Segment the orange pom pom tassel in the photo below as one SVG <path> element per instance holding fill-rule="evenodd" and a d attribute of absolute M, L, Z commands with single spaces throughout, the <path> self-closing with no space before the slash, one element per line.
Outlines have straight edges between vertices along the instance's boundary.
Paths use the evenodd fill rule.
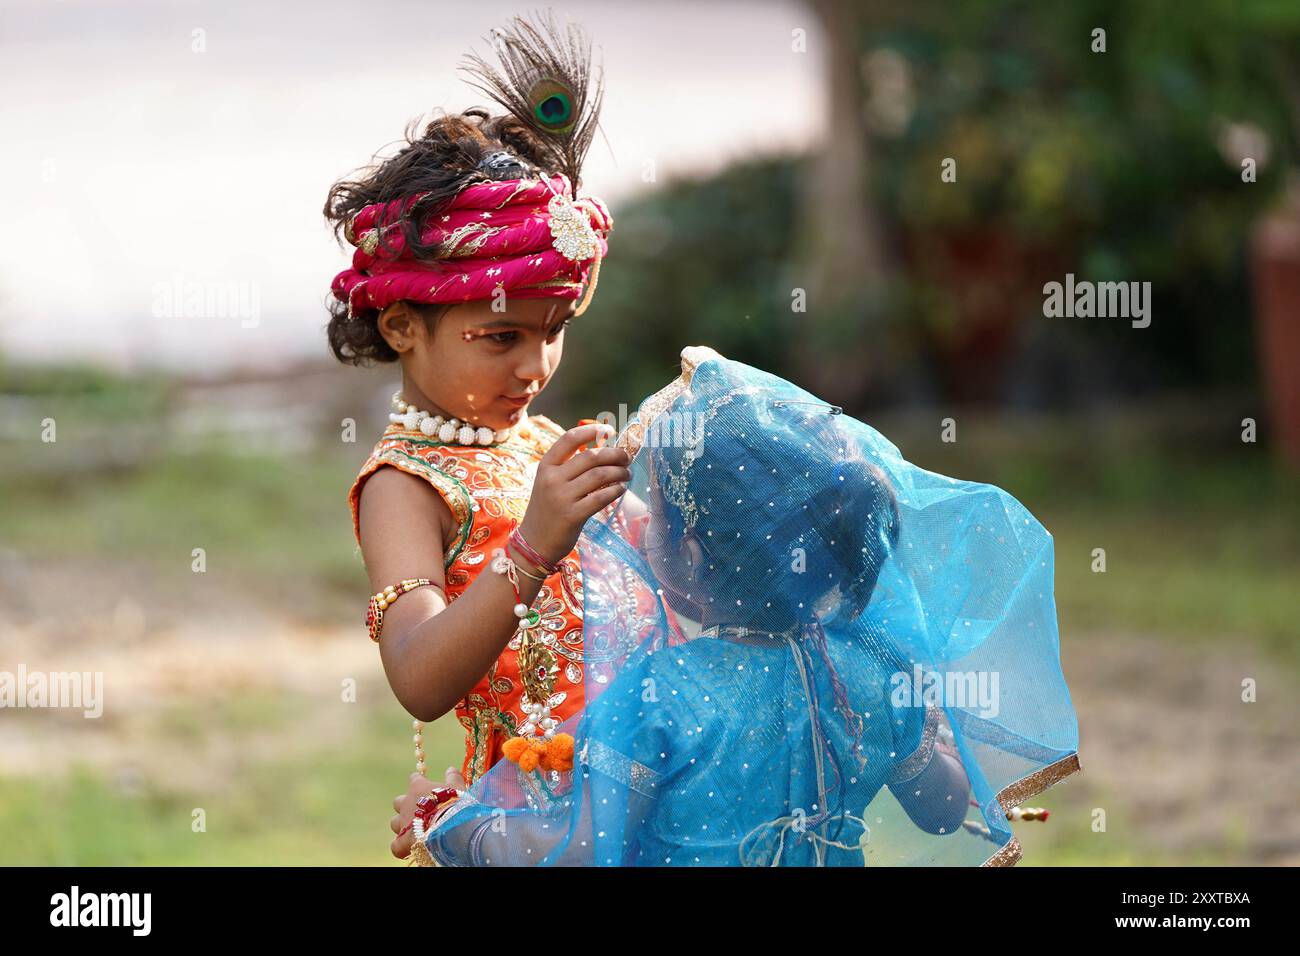
<path fill-rule="evenodd" d="M 530 772 L 536 769 L 546 753 L 546 742 L 536 738 L 514 737 L 503 746 L 503 752 L 508 758 L 515 762 L 526 772 Z"/>
<path fill-rule="evenodd" d="M 519 736 L 508 738 L 503 744 L 503 753 L 506 758 L 517 764 L 527 773 L 539 767 L 546 771 L 554 770 L 563 771 L 573 769 L 574 738 L 568 734 L 560 734 L 548 740 L 540 738 Z"/>
<path fill-rule="evenodd" d="M 511 760 L 512 762 L 519 763 L 521 755 L 528 749 L 528 742 L 526 738 L 520 737 L 510 737 L 503 742 L 503 752 L 507 759 Z"/>
<path fill-rule="evenodd" d="M 547 748 L 547 755 L 552 769 L 560 771 L 571 770 L 573 766 L 574 738 L 568 734 L 557 734 L 550 741 Z"/>

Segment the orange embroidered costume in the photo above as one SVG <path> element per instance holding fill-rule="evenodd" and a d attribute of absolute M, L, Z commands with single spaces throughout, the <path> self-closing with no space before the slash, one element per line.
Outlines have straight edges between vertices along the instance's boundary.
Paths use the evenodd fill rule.
<path fill-rule="evenodd" d="M 535 414 L 519 425 L 507 441 L 485 447 L 442 442 L 394 421 L 386 429 L 359 472 L 348 494 L 355 535 L 360 542 L 359 503 L 364 482 L 381 467 L 391 466 L 428 480 L 446 502 L 458 528 L 443 553 L 447 599 L 454 602 L 489 564 L 496 548 L 504 548 L 513 521 L 523 521 L 539 461 L 564 430 L 548 418 Z M 559 562 L 559 570 L 546 579 L 531 606 L 541 615 L 535 626 L 524 620 L 490 670 L 456 706 L 456 714 L 466 733 L 466 754 L 461 768 L 467 785 L 501 759 L 505 742 L 527 718 L 522 708 L 526 693 L 520 668 L 524 631 L 531 627 L 539 638 L 545 672 L 537 677 L 547 693 L 552 716 L 561 724 L 584 707 L 584 594 L 578 546 Z M 648 516 L 629 521 L 627 537 L 639 546 Z M 685 639 L 670 615 L 670 644 Z M 622 613 L 630 615 L 649 613 L 639 602 Z M 595 675 L 595 682 L 604 683 L 604 673 Z"/>
<path fill-rule="evenodd" d="M 360 542 L 359 503 L 363 482 L 381 466 L 392 466 L 428 480 L 445 501 L 458 527 L 443 554 L 447 599 L 454 602 L 489 563 L 496 548 L 504 548 L 513 521 L 523 521 L 538 463 L 563 430 L 546 416 L 534 415 L 516 429 L 511 440 L 490 446 L 469 446 L 439 441 L 396 422 L 389 425 L 361 469 L 349 492 L 354 531 Z M 503 744 L 527 718 L 520 706 L 525 695 L 518 657 L 525 628 L 536 627 L 556 672 L 550 692 L 551 713 L 560 723 L 583 708 L 582 614 L 583 602 L 580 563 L 576 546 L 559 564 L 560 570 L 546 579 L 532 605 L 541 615 L 535 626 L 524 620 L 493 667 L 457 705 L 456 714 L 466 731 L 466 754 L 462 769 L 467 785 L 501 758 Z"/>

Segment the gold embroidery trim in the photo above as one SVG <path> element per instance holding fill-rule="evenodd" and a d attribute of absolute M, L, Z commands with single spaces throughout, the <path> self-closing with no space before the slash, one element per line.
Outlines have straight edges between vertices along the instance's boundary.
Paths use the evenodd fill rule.
<path fill-rule="evenodd" d="M 552 279 L 530 284 L 516 287 L 517 290 L 532 289 L 561 288 L 569 288 L 577 290 L 583 289 L 583 283 L 565 279 Z"/>
<path fill-rule="evenodd" d="M 478 695 L 472 695 L 475 699 L 470 701 L 471 721 L 467 738 L 470 759 L 469 764 L 470 776 L 466 781 L 467 786 L 472 784 L 489 769 L 488 765 L 497 710 L 495 704 Z"/>
<path fill-rule="evenodd" d="M 1005 787 L 997 795 L 999 805 L 1007 811 L 1033 796 L 1047 789 L 1071 774 L 1081 770 L 1077 752 L 1073 753 Z M 985 861 L 981 866 L 1014 866 L 1022 857 L 1022 848 L 1014 834 L 1009 842 Z"/>
<path fill-rule="evenodd" d="M 1022 848 L 1014 834 L 1010 841 L 981 865 L 993 867 L 1013 866 L 1022 858 Z"/>
<path fill-rule="evenodd" d="M 447 548 L 444 557 L 445 566 L 449 566 L 459 554 L 469 537 L 473 523 L 474 502 L 463 482 L 435 467 L 420 457 L 410 455 L 391 445 L 375 456 L 376 470 L 379 464 L 387 464 L 426 479 L 437 489 L 447 503 L 460 529 L 455 539 Z"/>
<path fill-rule="evenodd" d="M 644 400 L 639 407 L 635 421 L 629 424 L 614 444 L 627 451 L 630 457 L 634 457 L 642 446 L 647 430 L 656 418 L 668 410 L 677 398 L 688 390 L 694 373 L 699 364 L 711 359 L 720 361 L 724 356 L 707 346 L 688 346 L 681 351 L 681 370 L 679 377 Z"/>
<path fill-rule="evenodd" d="M 451 232 L 439 246 L 435 258 L 444 259 L 468 257 L 477 254 L 486 241 L 507 227 L 501 226 L 492 226 L 482 222 L 470 222 Z"/>

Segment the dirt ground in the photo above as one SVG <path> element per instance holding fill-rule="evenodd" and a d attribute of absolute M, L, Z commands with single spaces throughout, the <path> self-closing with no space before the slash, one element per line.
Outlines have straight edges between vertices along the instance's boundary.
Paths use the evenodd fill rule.
<path fill-rule="evenodd" d="M 1262 865 L 1300 865 L 1300 816 L 1295 807 L 1300 788 L 1300 728 L 1295 677 L 1242 643 L 1237 647 L 1183 646 L 1171 638 L 1134 635 L 1092 635 L 1063 642 L 1063 665 L 1080 724 L 1080 783 L 1112 817 L 1130 820 L 1142 844 L 1174 853 L 1231 847 L 1232 862 Z M 1242 702 L 1242 681 L 1253 677 L 1258 700 Z M 1112 821 L 1107 836 L 1118 835 Z"/>

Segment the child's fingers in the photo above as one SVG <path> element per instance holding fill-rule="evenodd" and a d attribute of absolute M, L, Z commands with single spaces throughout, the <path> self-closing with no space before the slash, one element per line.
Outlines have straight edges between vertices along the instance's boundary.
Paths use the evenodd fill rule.
<path fill-rule="evenodd" d="M 586 471 L 602 465 L 616 465 L 626 468 L 631 464 L 627 451 L 611 446 L 583 452 L 576 454 L 557 468 L 557 473 L 566 480 L 572 480 Z"/>
<path fill-rule="evenodd" d="M 390 843 L 390 851 L 394 857 L 400 860 L 404 860 L 409 855 L 413 839 L 409 830 L 407 833 L 397 838 Z"/>
<path fill-rule="evenodd" d="M 591 469 L 573 480 L 571 484 L 571 493 L 576 499 L 580 500 L 593 491 L 615 483 L 622 484 L 625 488 L 631 477 L 630 470 L 625 467 L 613 465 Z"/>
<path fill-rule="evenodd" d="M 597 448 L 604 447 L 617 436 L 617 431 L 613 425 L 610 425 L 610 431 L 607 435 L 603 433 L 595 439 L 595 444 Z M 580 419 L 577 424 L 579 426 L 598 423 L 598 419 Z"/>
<path fill-rule="evenodd" d="M 400 794 L 394 798 L 393 804 L 393 808 L 399 815 L 402 811 L 402 804 L 408 794 Z"/>
<path fill-rule="evenodd" d="M 594 440 L 601 434 L 613 434 L 612 426 L 600 423 L 575 427 L 565 432 L 547 451 L 542 460 L 543 464 L 560 464 L 566 461 L 582 446 Z"/>
<path fill-rule="evenodd" d="M 581 513 L 589 517 L 597 513 L 624 494 L 628 488 L 625 483 L 616 483 L 596 490 L 582 498 L 578 503 Z"/>

